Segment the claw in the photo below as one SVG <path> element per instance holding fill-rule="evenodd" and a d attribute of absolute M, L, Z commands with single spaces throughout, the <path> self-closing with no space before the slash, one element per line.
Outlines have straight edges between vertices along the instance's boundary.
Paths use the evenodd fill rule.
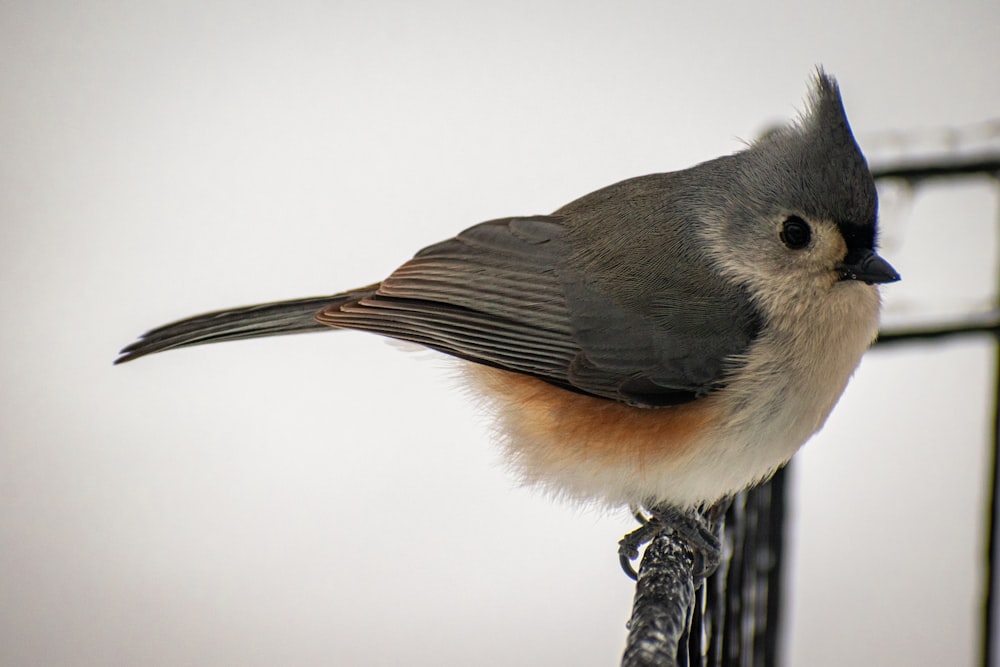
<path fill-rule="evenodd" d="M 638 576 L 631 562 L 638 558 L 640 548 L 651 540 L 665 528 L 655 515 L 646 516 L 637 508 L 633 508 L 633 515 L 640 524 L 639 528 L 625 535 L 619 542 L 619 560 L 625 574 L 636 581 Z"/>
<path fill-rule="evenodd" d="M 631 556 L 625 554 L 619 549 L 619 557 L 620 565 L 623 571 L 628 577 L 634 581 L 638 581 L 638 573 L 632 565 L 632 560 L 637 557 L 638 554 Z"/>
<path fill-rule="evenodd" d="M 634 581 L 639 576 L 631 563 L 639 557 L 639 549 L 661 533 L 667 531 L 682 538 L 690 547 L 695 557 L 693 577 L 704 578 L 712 574 L 717 568 L 721 559 L 721 540 L 718 533 L 721 517 L 724 513 L 726 506 L 710 508 L 704 511 L 685 511 L 667 506 L 652 508 L 643 513 L 642 507 L 632 506 L 630 510 L 640 525 L 637 529 L 625 535 L 618 543 L 619 560 L 623 571 Z"/>

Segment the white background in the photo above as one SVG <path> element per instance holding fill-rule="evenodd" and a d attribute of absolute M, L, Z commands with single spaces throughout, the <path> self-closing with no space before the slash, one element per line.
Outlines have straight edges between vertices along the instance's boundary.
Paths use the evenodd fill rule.
<path fill-rule="evenodd" d="M 968 125 L 1000 111 L 1000 3 L 827 2 L 821 6 L 667 2 L 46 2 L 0 2 L 0 665 L 614 665 L 619 660 L 633 588 L 618 570 L 614 543 L 632 525 L 627 516 L 562 505 L 515 484 L 490 442 L 488 425 L 456 386 L 451 365 L 430 353 L 404 353 L 366 334 L 333 333 L 193 348 L 112 368 L 116 350 L 149 327 L 202 310 L 337 291 L 379 280 L 418 249 L 487 218 L 548 212 L 581 194 L 629 176 L 681 168 L 735 149 L 771 123 L 795 115 L 816 63 L 839 77 L 853 127 L 870 158 L 906 156 L 913 147 L 876 142 L 887 131 Z M 914 346 L 868 355 L 825 430 L 796 459 L 787 646 L 789 665 L 972 665 L 975 656 L 993 353 L 987 340 L 969 340 L 940 346 Z M 887 289 L 889 318 L 982 305 L 996 282 L 996 191 L 981 183 L 951 192 L 904 194 L 895 218 L 886 206 L 884 253 L 905 278 Z"/>

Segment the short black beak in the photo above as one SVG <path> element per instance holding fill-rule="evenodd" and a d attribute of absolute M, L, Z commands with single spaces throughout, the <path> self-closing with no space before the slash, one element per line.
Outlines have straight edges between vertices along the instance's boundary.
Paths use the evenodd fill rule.
<path fill-rule="evenodd" d="M 862 281 L 869 284 L 894 282 L 900 280 L 900 276 L 891 265 L 870 249 L 855 249 L 849 251 L 843 262 L 838 267 L 841 280 L 853 280 Z"/>

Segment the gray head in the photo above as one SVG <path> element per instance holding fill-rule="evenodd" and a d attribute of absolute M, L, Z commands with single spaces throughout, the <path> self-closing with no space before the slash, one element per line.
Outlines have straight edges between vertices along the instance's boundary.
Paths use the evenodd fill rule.
<path fill-rule="evenodd" d="M 898 274 L 874 252 L 877 238 L 877 194 L 867 163 L 854 139 L 835 80 L 818 69 L 809 98 L 807 110 L 797 122 L 771 132 L 740 153 L 719 161 L 715 176 L 733 179 L 717 225 L 710 227 L 705 233 L 722 270 L 745 283 L 758 286 L 753 292 L 761 294 L 782 292 L 784 299 L 809 297 L 847 280 L 869 283 L 898 281 Z"/>
<path fill-rule="evenodd" d="M 807 110 L 798 123 L 771 131 L 743 154 L 747 164 L 743 172 L 745 186 L 763 201 L 779 201 L 798 210 L 807 217 L 832 221 L 839 227 L 849 248 L 860 247 L 873 250 L 876 241 L 877 192 L 866 161 L 855 140 L 846 115 L 837 82 L 820 69 L 817 73 L 809 96 Z"/>

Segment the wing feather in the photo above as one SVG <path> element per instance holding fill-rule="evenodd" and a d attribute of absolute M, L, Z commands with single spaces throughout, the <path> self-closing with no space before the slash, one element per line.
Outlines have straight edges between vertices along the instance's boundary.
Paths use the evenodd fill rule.
<path fill-rule="evenodd" d="M 330 326 L 365 330 L 418 343 L 465 359 L 534 376 L 577 391 L 645 406 L 688 402 L 720 385 L 726 358 L 744 352 L 753 333 L 741 313 L 750 311 L 739 293 L 707 284 L 704 293 L 688 294 L 691 275 L 677 273 L 678 286 L 671 286 L 667 270 L 653 311 L 618 301 L 585 279 L 586 273 L 573 263 L 574 253 L 566 234 L 566 220 L 559 215 L 497 220 L 479 224 L 444 242 L 425 248 L 380 284 L 375 292 L 348 302 L 331 305 L 318 313 L 316 321 Z M 706 337 L 705 325 L 719 329 Z M 692 308 L 686 312 L 684 302 L 691 301 Z"/>

